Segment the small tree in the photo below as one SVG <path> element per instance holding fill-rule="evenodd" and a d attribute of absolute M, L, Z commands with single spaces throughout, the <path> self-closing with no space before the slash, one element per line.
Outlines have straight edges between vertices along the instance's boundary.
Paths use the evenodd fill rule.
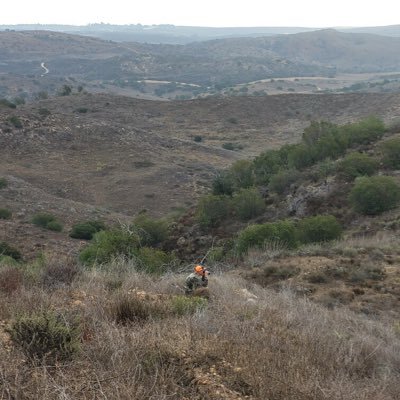
<path fill-rule="evenodd" d="M 384 141 L 380 146 L 382 154 L 383 155 L 382 160 L 385 166 L 392 169 L 400 169 L 400 138 L 396 137 L 398 138 L 394 138 Z"/>
<path fill-rule="evenodd" d="M 228 171 L 223 171 L 214 178 L 212 184 L 212 191 L 213 195 L 223 195 L 232 196 L 232 195 L 234 191 L 234 184 L 233 179 L 231 175 Z"/>
<path fill-rule="evenodd" d="M 11 246 L 7 243 L 3 241 L 1 241 L 0 244 L 0 256 L 7 256 L 12 258 L 17 261 L 19 261 L 22 257 L 21 258 L 21 254 L 18 250 Z"/>
<path fill-rule="evenodd" d="M 337 239 L 341 236 L 342 228 L 340 224 L 334 216 L 330 215 L 319 215 L 313 217 L 302 219 L 298 224 L 298 233 L 299 241 L 303 243 L 308 243 L 323 242 L 332 240 Z"/>
<path fill-rule="evenodd" d="M 347 181 L 351 181 L 360 176 L 370 176 L 374 174 L 378 166 L 378 164 L 376 160 L 362 153 L 355 152 L 349 154 L 339 163 L 337 171 L 340 177 Z"/>
<path fill-rule="evenodd" d="M 239 160 L 234 163 L 231 168 L 230 171 L 235 187 L 240 188 L 248 188 L 254 185 L 253 163 L 247 160 Z"/>
<path fill-rule="evenodd" d="M 80 261 L 85 264 L 103 263 L 108 262 L 115 257 L 121 255 L 129 258 L 135 255 L 139 246 L 139 239 L 137 235 L 120 229 L 114 229 L 109 231 L 101 231 L 96 233 L 93 238 L 91 244 L 82 250 L 79 256 Z"/>
<path fill-rule="evenodd" d="M 221 223 L 229 215 L 230 209 L 230 201 L 229 197 L 223 196 L 209 195 L 202 197 L 199 201 L 196 214 L 197 220 L 203 227 L 215 227 Z"/>
<path fill-rule="evenodd" d="M 59 232 L 63 230 L 63 225 L 58 221 L 54 215 L 46 213 L 39 213 L 35 215 L 34 215 L 32 219 L 32 223 L 37 226 L 50 230 Z"/>
<path fill-rule="evenodd" d="M 73 226 L 69 236 L 72 238 L 87 240 L 91 240 L 93 238 L 94 234 L 102 230 L 105 230 L 106 228 L 105 224 L 101 221 L 86 221 L 84 222 L 78 223 L 74 225 Z"/>
<path fill-rule="evenodd" d="M 363 177 L 357 179 L 349 197 L 351 203 L 356 211 L 363 214 L 371 215 L 375 215 L 391 209 L 397 206 L 400 201 L 400 187 L 392 177 L 386 176 L 374 176 L 372 177 Z"/>
<path fill-rule="evenodd" d="M 283 194 L 290 186 L 292 184 L 297 181 L 301 178 L 301 173 L 296 170 L 291 169 L 289 170 L 284 170 L 279 172 L 271 177 L 269 184 L 269 189 L 279 194 Z"/>
<path fill-rule="evenodd" d="M 245 253 L 249 248 L 254 247 L 262 248 L 267 241 L 278 242 L 282 245 L 291 248 L 295 248 L 297 243 L 296 238 L 296 230 L 294 224 L 290 221 L 280 221 L 273 223 L 268 223 L 256 225 L 251 225 L 246 228 L 240 233 L 236 242 L 236 248 L 239 254 Z"/>
<path fill-rule="evenodd" d="M 166 220 L 162 219 L 158 219 L 152 218 L 144 213 L 137 216 L 134 220 L 133 225 L 137 230 L 140 240 L 142 246 L 154 246 L 164 241 L 168 238 L 169 230 L 168 224 Z"/>
<path fill-rule="evenodd" d="M 12 215 L 12 213 L 9 209 L 1 208 L 0 209 L 0 219 L 11 219 Z"/>
<path fill-rule="evenodd" d="M 72 87 L 68 85 L 64 84 L 60 90 L 59 93 L 60 96 L 69 96 L 72 92 Z"/>
<path fill-rule="evenodd" d="M 236 214 L 240 219 L 244 220 L 248 220 L 262 214 L 265 209 L 265 203 L 257 189 L 253 188 L 248 189 L 242 189 L 234 196 L 233 201 L 233 208 Z"/>

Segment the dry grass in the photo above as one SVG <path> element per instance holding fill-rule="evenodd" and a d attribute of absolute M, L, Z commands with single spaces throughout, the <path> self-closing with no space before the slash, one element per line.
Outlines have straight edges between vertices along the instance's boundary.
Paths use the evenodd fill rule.
<path fill-rule="evenodd" d="M 367 319 L 345 310 L 328 310 L 299 298 L 286 291 L 278 293 L 247 285 L 242 280 L 225 275 L 211 277 L 210 288 L 213 295 L 207 306 L 189 314 L 168 313 L 157 319 L 158 307 L 146 307 L 146 318 L 126 324 L 117 324 L 108 312 L 118 299 L 142 298 L 143 305 L 163 301 L 180 293 L 179 286 L 185 277 L 170 275 L 156 280 L 132 271 L 128 263 L 120 266 L 119 278 L 123 282 L 118 289 L 110 291 L 107 285 L 113 274 L 108 271 L 91 271 L 83 274 L 69 285 L 49 291 L 34 286 L 25 287 L 0 299 L 0 319 L 4 322 L 0 326 L 0 398 L 49 399 L 242 399 L 334 399 L 379 400 L 400 398 L 400 338 L 395 326 Z M 81 322 L 81 352 L 70 362 L 53 366 L 31 364 L 4 333 L 3 324 L 8 324 L 19 314 L 28 313 L 37 308 L 52 309 L 59 314 L 78 316 Z"/>

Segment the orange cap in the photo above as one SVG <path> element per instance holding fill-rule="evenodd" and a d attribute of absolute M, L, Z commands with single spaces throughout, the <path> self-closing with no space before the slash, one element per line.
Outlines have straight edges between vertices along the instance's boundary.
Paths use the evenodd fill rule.
<path fill-rule="evenodd" d="M 204 269 L 201 265 L 196 265 L 194 269 L 195 272 L 198 273 L 202 273 Z"/>

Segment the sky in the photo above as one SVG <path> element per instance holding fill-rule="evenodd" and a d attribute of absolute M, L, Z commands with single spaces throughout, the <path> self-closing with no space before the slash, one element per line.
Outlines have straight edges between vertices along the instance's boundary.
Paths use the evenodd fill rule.
<path fill-rule="evenodd" d="M 399 1 L 395 0 L 366 1 L 350 0 L 276 0 L 272 1 L 264 0 L 204 0 L 200 1 L 182 0 L 114 0 L 110 1 L 96 0 L 13 0 L 7 2 L 1 7 L 0 18 L 0 24 L 32 24 L 30 23 L 85 25 L 90 23 L 133 24 L 140 23 L 144 25 L 159 24 L 169 24 L 189 26 L 237 27 L 270 26 L 333 27 L 358 26 L 376 26 L 400 24 Z"/>

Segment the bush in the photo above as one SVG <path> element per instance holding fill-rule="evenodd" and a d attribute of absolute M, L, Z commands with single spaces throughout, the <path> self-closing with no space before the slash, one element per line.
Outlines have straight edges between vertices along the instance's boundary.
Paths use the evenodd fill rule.
<path fill-rule="evenodd" d="M 236 248 L 239 254 L 245 253 L 249 248 L 254 247 L 262 248 L 266 242 L 279 242 L 289 248 L 293 248 L 297 246 L 296 237 L 296 230 L 294 224 L 290 221 L 281 221 L 273 223 L 268 223 L 256 225 L 251 225 L 246 228 L 240 233 L 236 242 Z"/>
<path fill-rule="evenodd" d="M 382 153 L 382 160 L 385 166 L 392 169 L 400 169 L 400 138 L 394 138 L 387 140 L 381 144 L 380 148 Z"/>
<path fill-rule="evenodd" d="M 239 143 L 238 143 L 227 142 L 222 144 L 222 148 L 223 148 L 227 150 L 234 151 L 241 150 L 243 149 L 243 145 L 242 145 Z"/>
<path fill-rule="evenodd" d="M 297 182 L 301 178 L 301 174 L 296 170 L 291 169 L 287 170 L 281 171 L 276 174 L 271 176 L 269 184 L 269 189 L 279 194 L 284 194 L 291 184 Z"/>
<path fill-rule="evenodd" d="M 375 176 L 371 177 L 363 177 L 357 179 L 349 197 L 351 204 L 357 212 L 368 215 L 375 215 L 391 209 L 397 206 L 400 200 L 400 188 L 394 179 L 388 176 Z"/>
<path fill-rule="evenodd" d="M 147 247 L 143 247 L 138 250 L 136 254 L 138 263 L 138 267 L 146 272 L 146 273 L 159 274 L 166 272 L 167 268 L 175 259 L 172 255 L 165 252 L 161 250 Z"/>
<path fill-rule="evenodd" d="M 86 240 L 90 240 L 93 238 L 94 234 L 102 230 L 105 230 L 106 228 L 105 224 L 101 221 L 97 221 L 85 221 L 80 223 L 74 224 L 71 231 L 69 235 L 72 238 Z"/>
<path fill-rule="evenodd" d="M 137 229 L 141 242 L 141 246 L 153 246 L 161 243 L 168 238 L 169 230 L 168 224 L 166 220 L 162 219 L 156 219 L 149 217 L 144 213 L 139 215 L 135 218 L 133 222 L 133 226 Z"/>
<path fill-rule="evenodd" d="M 21 121 L 19 117 L 17 116 L 11 116 L 8 118 L 8 122 L 10 122 L 15 128 L 19 129 L 23 126 Z"/>
<path fill-rule="evenodd" d="M 233 208 L 237 216 L 242 220 L 248 220 L 257 216 L 263 213 L 265 209 L 265 203 L 257 189 L 249 188 L 251 189 L 242 189 L 234 196 L 233 201 Z"/>
<path fill-rule="evenodd" d="M 49 311 L 45 311 L 27 316 L 25 315 L 18 317 L 7 330 L 13 342 L 20 347 L 27 357 L 34 361 L 39 360 L 46 360 L 46 362 L 55 362 L 59 360 L 68 360 L 79 351 L 79 330 L 76 324 L 69 324 L 64 318 Z"/>
<path fill-rule="evenodd" d="M 182 296 L 174 296 L 170 301 L 172 311 L 175 315 L 182 316 L 189 314 L 193 314 L 198 311 L 202 310 L 206 307 L 208 303 L 207 299 L 200 297 L 194 296 L 190 297 L 180 295 Z"/>
<path fill-rule="evenodd" d="M 203 137 L 199 135 L 195 135 L 193 139 L 194 141 L 198 143 L 203 141 Z"/>
<path fill-rule="evenodd" d="M 43 117 L 47 117 L 47 116 L 51 115 L 51 111 L 46 108 L 39 108 L 38 113 L 39 115 Z"/>
<path fill-rule="evenodd" d="M 35 215 L 34 215 L 31 221 L 34 225 L 47 229 L 55 231 L 62 231 L 63 227 L 61 223 L 58 221 L 54 215 L 46 213 L 39 213 Z"/>
<path fill-rule="evenodd" d="M 378 166 L 378 164 L 376 160 L 364 154 L 355 152 L 347 155 L 339 164 L 337 170 L 340 177 L 347 181 L 351 181 L 360 176 L 369 176 L 374 174 Z"/>
<path fill-rule="evenodd" d="M 312 217 L 306 218 L 300 221 L 297 226 L 298 232 L 299 241 L 303 243 L 310 243 L 323 242 L 332 240 L 340 238 L 342 232 L 342 228 L 340 224 L 334 216 L 328 215 L 320 215 Z"/>
<path fill-rule="evenodd" d="M 239 160 L 234 163 L 230 169 L 230 172 L 235 188 L 248 188 L 254 185 L 254 176 L 253 165 L 250 161 L 246 160 Z"/>
<path fill-rule="evenodd" d="M 0 241 L 0 256 L 8 256 L 12 258 L 17 261 L 21 260 L 21 253 L 16 249 L 6 243 L 7 242 L 2 241 L 1 243 Z"/>
<path fill-rule="evenodd" d="M 12 212 L 9 210 L 4 208 L 0 208 L 0 219 L 11 219 L 12 215 Z"/>
<path fill-rule="evenodd" d="M 287 168 L 287 159 L 289 150 L 294 146 L 292 145 L 285 145 L 279 150 L 269 150 L 261 154 L 253 160 L 253 166 L 255 177 L 256 183 L 265 185 L 268 184 L 271 176 L 279 172 L 283 168 Z"/>
<path fill-rule="evenodd" d="M 209 195 L 201 198 L 200 199 L 197 207 L 196 218 L 200 225 L 204 227 L 215 227 L 221 223 L 229 215 L 230 209 L 230 199 L 225 196 L 219 196 Z"/>
<path fill-rule="evenodd" d="M 8 183 L 6 179 L 4 178 L 0 178 L 0 189 L 2 189 L 8 186 Z"/>
<path fill-rule="evenodd" d="M 63 226 L 59 221 L 53 220 L 55 221 L 51 221 L 47 224 L 46 229 L 53 231 L 60 232 L 63 230 Z"/>
<path fill-rule="evenodd" d="M 133 295 L 123 294 L 119 294 L 112 303 L 110 309 L 111 318 L 117 323 L 126 325 L 132 323 L 143 323 L 150 319 L 155 319 L 166 316 L 168 312 L 167 304 L 157 301 L 151 301 L 148 299 Z"/>
<path fill-rule="evenodd" d="M 75 111 L 79 113 L 86 113 L 88 112 L 88 108 L 84 107 L 80 107 L 75 110 Z"/>
<path fill-rule="evenodd" d="M 212 185 L 212 194 L 217 196 L 222 195 L 231 196 L 234 192 L 234 182 L 232 177 L 230 173 L 226 171 L 224 171 L 216 176 L 213 180 Z"/>
<path fill-rule="evenodd" d="M 91 244 L 82 250 L 79 256 L 80 261 L 85 264 L 104 263 L 111 261 L 114 258 L 120 255 L 130 258 L 134 255 L 139 245 L 139 238 L 137 235 L 121 229 L 113 229 L 113 230 L 97 232 L 94 236 Z"/>
<path fill-rule="evenodd" d="M 0 107 L 6 107 L 14 109 L 16 108 L 16 104 L 15 104 L 11 102 L 6 99 L 2 98 L 1 100 L 0 98 Z"/>
<path fill-rule="evenodd" d="M 78 265 L 70 260 L 62 260 L 58 261 L 52 261 L 47 264 L 44 268 L 41 275 L 41 282 L 44 286 L 49 287 L 55 287 L 65 285 L 70 285 L 73 281 L 76 276 L 79 272 Z"/>
<path fill-rule="evenodd" d="M 374 142 L 382 137 L 385 131 L 385 127 L 383 121 L 376 117 L 370 116 L 372 117 L 367 118 L 356 123 L 346 125 L 341 128 L 341 134 L 345 141 L 347 141 L 349 146 L 354 146 L 358 144 L 368 144 Z"/>

